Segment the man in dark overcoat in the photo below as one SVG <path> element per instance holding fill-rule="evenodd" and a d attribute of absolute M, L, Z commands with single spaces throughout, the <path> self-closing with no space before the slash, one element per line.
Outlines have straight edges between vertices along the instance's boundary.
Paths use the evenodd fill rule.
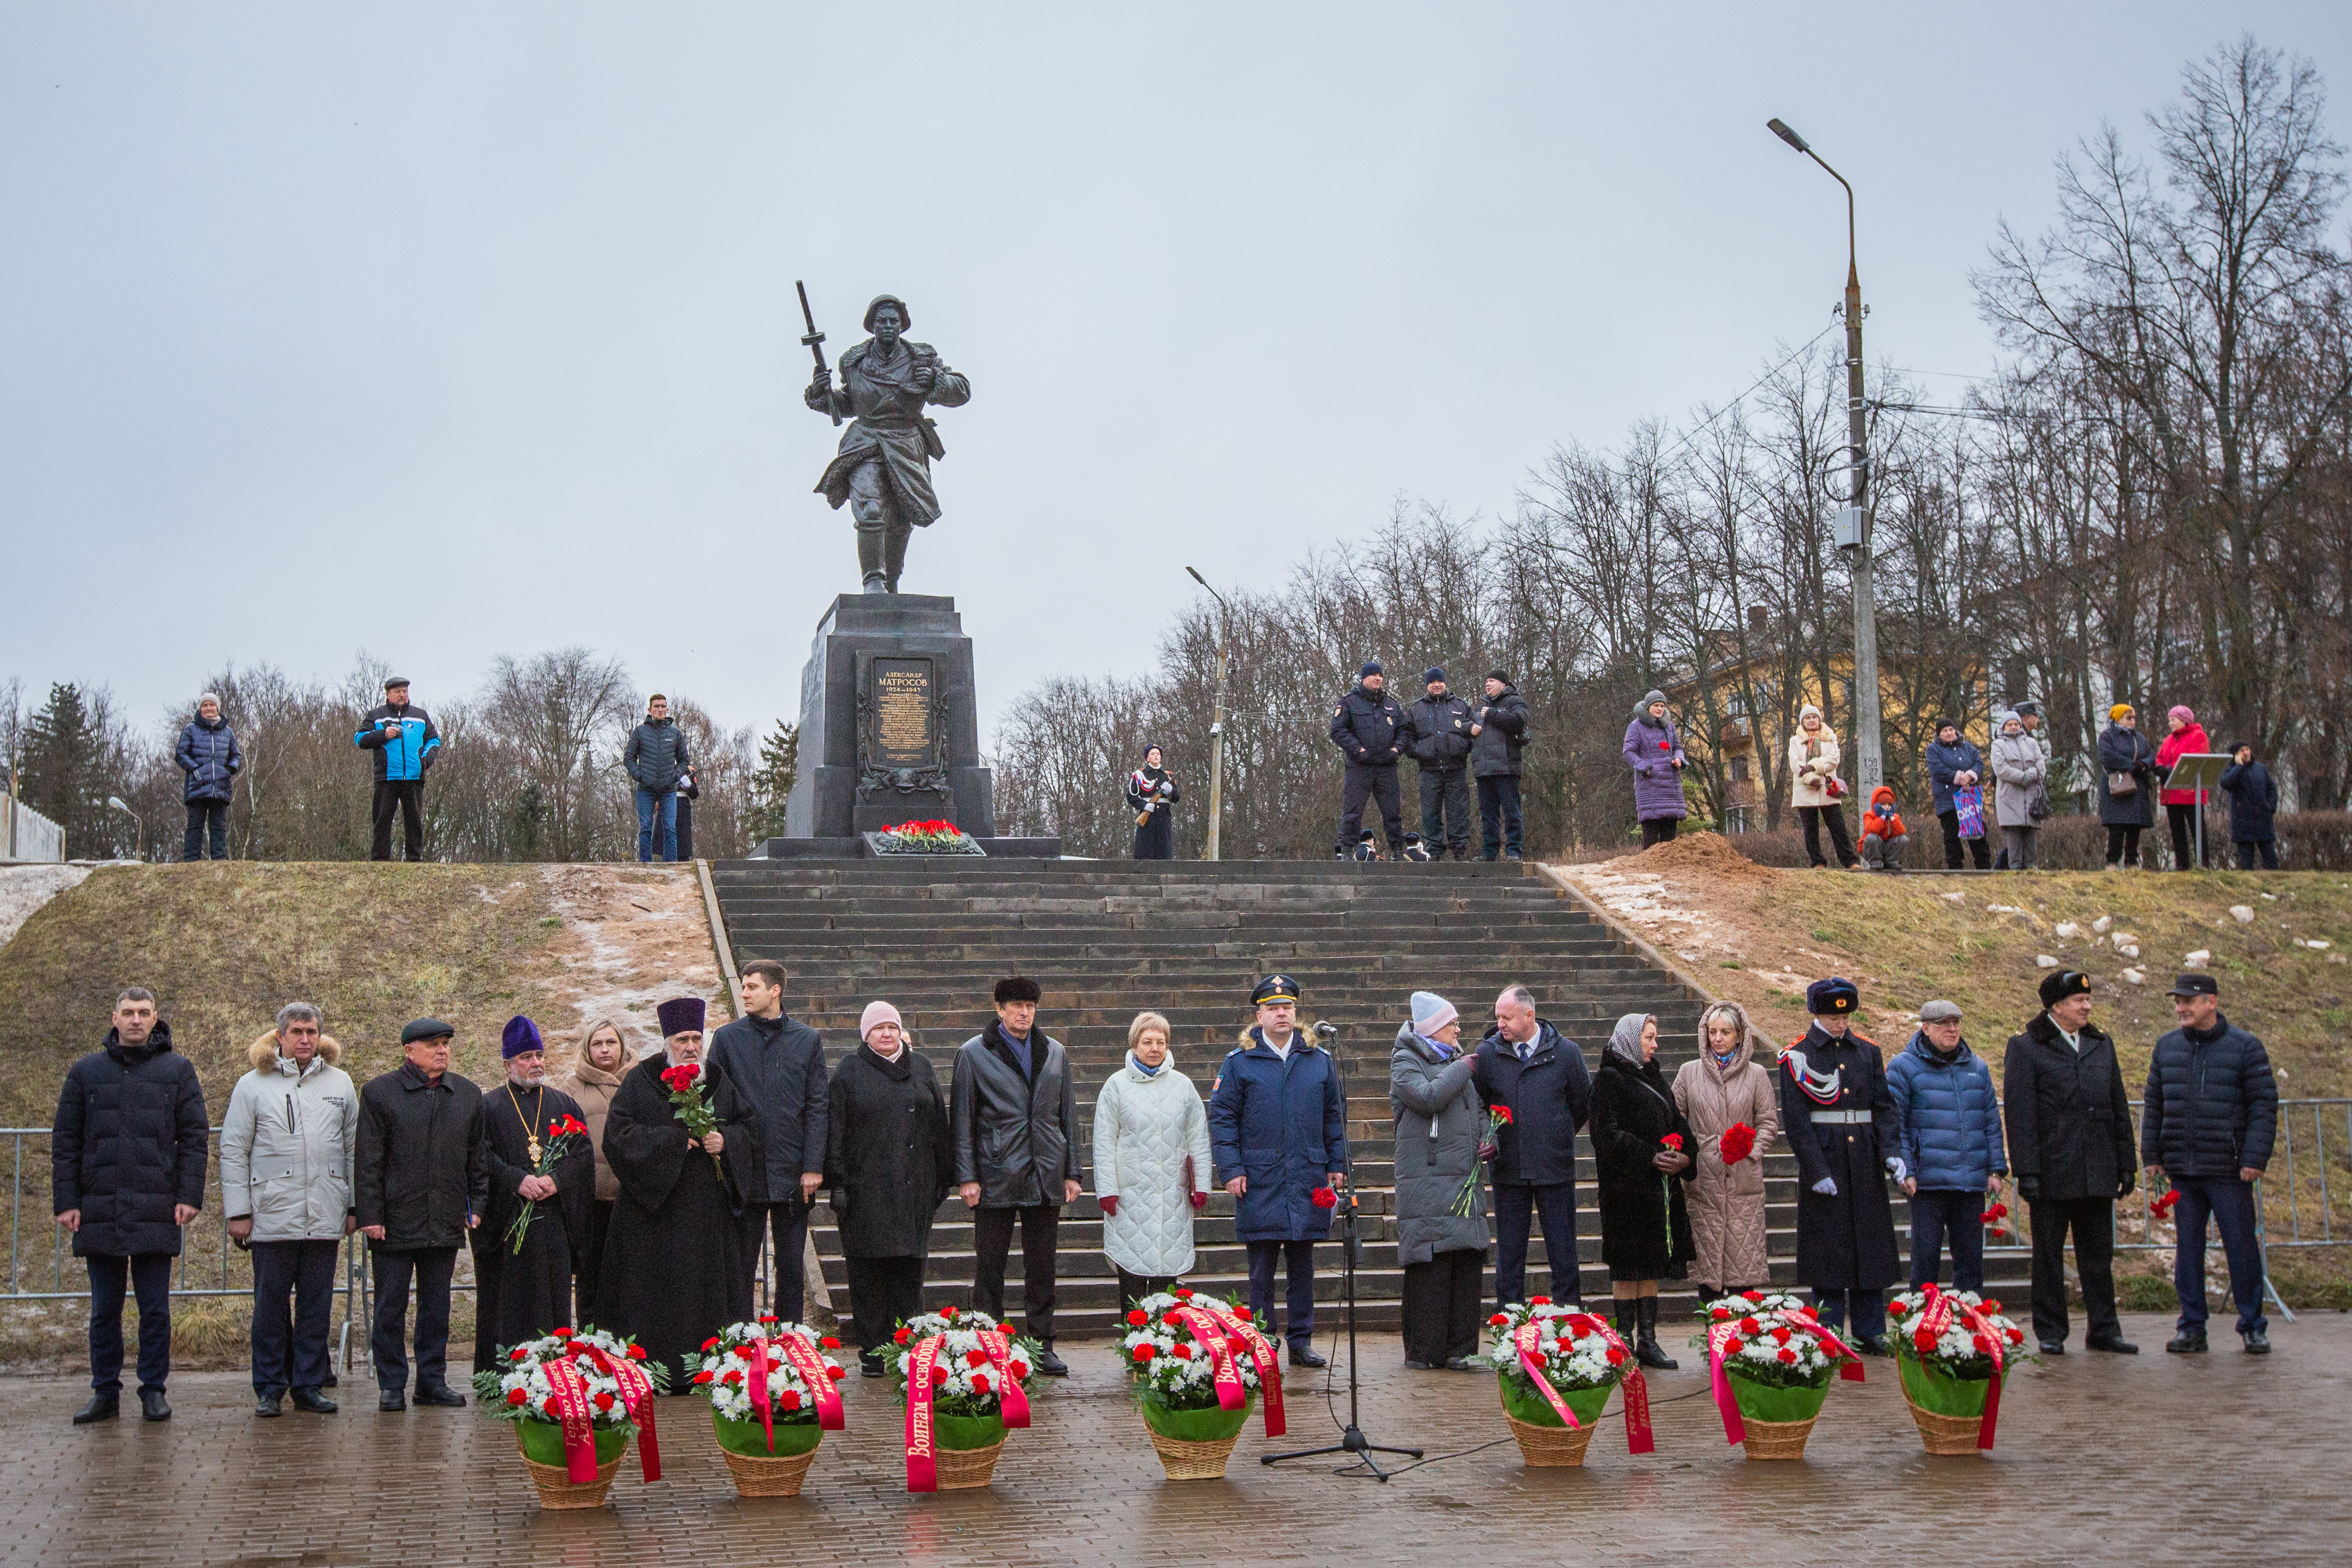
<path fill-rule="evenodd" d="M 976 1262 L 972 1306 L 1003 1321 L 1004 1273 L 1016 1219 L 1022 1234 L 1025 1328 L 1042 1345 L 1035 1369 L 1048 1376 L 1066 1376 L 1067 1367 L 1054 1351 L 1058 1220 L 1063 1206 L 1076 1202 L 1082 1189 L 1074 1083 L 1066 1050 L 1034 1026 L 1041 990 L 1034 979 L 1016 975 L 999 980 L 992 991 L 998 1017 L 960 1047 L 953 1066 L 951 1093 L 956 1173 L 962 1200 L 974 1213 Z"/>
<path fill-rule="evenodd" d="M 403 1066 L 371 1080 L 361 1089 L 353 1204 L 360 1231 L 370 1242 L 370 1265 L 377 1292 L 370 1347 L 379 1382 L 379 1411 L 404 1410 L 409 1363 L 404 1337 L 412 1281 L 417 1300 L 413 1339 L 416 1366 L 416 1405 L 461 1408 L 467 1398 L 446 1384 L 446 1366 L 452 1285 L 458 1247 L 478 1225 L 487 1199 L 480 1090 L 471 1080 L 449 1069 L 454 1026 L 431 1016 L 410 1021 L 402 1030 Z"/>
<path fill-rule="evenodd" d="M 1853 982 L 1833 976 L 1810 985 L 1806 1003 L 1813 1022 L 1806 1034 L 1780 1054 L 1777 1076 L 1783 1129 L 1800 1168 L 1796 1279 L 1814 1291 L 1818 1318 L 1834 1331 L 1850 1323 L 1863 1351 L 1886 1354 L 1885 1290 L 1903 1277 L 1887 1186 L 1888 1175 L 1904 1180 L 1897 1121 L 1879 1047 L 1850 1027 L 1860 996 Z"/>
<path fill-rule="evenodd" d="M 2136 1354 L 2120 1331 L 2112 1272 L 2115 1201 L 2134 1190 L 2137 1163 L 2127 1096 L 2113 1039 L 2089 1023 L 2091 982 L 2086 974 L 2070 970 L 2052 972 L 2040 984 L 2043 1010 L 2007 1044 L 2003 1073 L 2003 1110 L 2009 1153 L 2020 1196 L 2026 1205 L 2033 1247 L 2032 1310 L 2036 1338 L 2042 1354 L 2063 1354 L 2069 1328 L 2063 1249 L 2071 1229 L 2088 1322 L 2085 1349 Z"/>
<path fill-rule="evenodd" d="M 1270 1336 L 1275 1328 L 1274 1274 L 1279 1262 L 1287 1275 L 1284 1328 L 1292 1365 L 1323 1367 L 1327 1360 L 1314 1350 L 1314 1242 L 1328 1237 L 1332 1211 L 1314 1203 L 1316 1189 L 1344 1187 L 1349 1161 L 1344 1084 L 1336 1060 L 1297 1027 L 1298 984 L 1289 975 L 1265 976 L 1252 991 L 1258 1021 L 1223 1059 L 1207 1109 L 1215 1173 L 1236 1201 L 1236 1233 L 1247 1247 L 1252 1311 L 1257 1326 Z"/>
<path fill-rule="evenodd" d="M 1476 1049 L 1474 1082 L 1485 1105 L 1507 1110 L 1511 1119 L 1497 1133 L 1491 1168 L 1496 1232 L 1496 1286 L 1498 1309 L 1526 1300 L 1525 1268 L 1533 1220 L 1540 1215 L 1554 1301 L 1581 1307 L 1575 1184 L 1577 1135 L 1589 1118 L 1593 1086 L 1580 1047 L 1537 1015 L 1533 995 L 1525 985 L 1513 984 L 1496 997 L 1495 1020 Z"/>
<path fill-rule="evenodd" d="M 754 959 L 742 965 L 740 987 L 744 1016 L 715 1031 L 708 1055 L 713 1068 L 731 1079 L 759 1122 L 762 1160 L 741 1170 L 745 1184 L 739 1258 L 747 1290 L 753 1287 L 763 1243 L 772 1239 L 772 1310 L 784 1322 L 801 1321 L 804 1311 L 806 1239 L 811 1208 L 820 1184 L 828 1133 L 827 1083 L 823 1041 L 817 1030 L 784 1012 L 784 968 L 773 960 Z"/>

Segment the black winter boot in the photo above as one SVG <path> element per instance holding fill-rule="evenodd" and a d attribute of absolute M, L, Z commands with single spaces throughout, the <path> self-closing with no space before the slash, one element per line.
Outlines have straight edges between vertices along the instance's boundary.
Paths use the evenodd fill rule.
<path fill-rule="evenodd" d="M 1658 1300 L 1654 1295 L 1638 1299 L 1639 1336 L 1635 1347 L 1636 1360 L 1644 1367 L 1661 1370 L 1675 1370 L 1679 1363 L 1664 1352 L 1655 1337 Z"/>
<path fill-rule="evenodd" d="M 1639 1329 L 1637 1322 L 1637 1302 L 1632 1299 L 1615 1299 L 1612 1303 L 1614 1326 L 1620 1339 L 1630 1348 L 1634 1348 L 1638 1361 Z"/>

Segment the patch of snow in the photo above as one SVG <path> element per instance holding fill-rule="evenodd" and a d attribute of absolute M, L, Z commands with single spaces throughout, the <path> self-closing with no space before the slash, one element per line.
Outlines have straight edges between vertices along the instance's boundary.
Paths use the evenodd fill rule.
<path fill-rule="evenodd" d="M 30 916 L 54 897 L 77 886 L 90 874 L 89 868 L 59 864 L 37 864 L 0 867 L 0 945 L 8 942 Z"/>
<path fill-rule="evenodd" d="M 2059 960 L 2053 956 L 2046 954 L 2037 955 L 2036 961 L 2038 967 L 2048 969 L 2058 967 Z"/>
<path fill-rule="evenodd" d="M 2096 933 L 2105 934 L 2109 931 L 2112 924 L 2112 917 L 2103 914 L 2094 921 L 2091 929 Z"/>
<path fill-rule="evenodd" d="M 2329 949 L 2332 945 L 2331 941 L 2321 939 L 2312 939 L 2305 944 L 2312 950 L 2324 951 Z"/>
<path fill-rule="evenodd" d="M 2203 965 L 2210 962 L 2211 955 L 2210 950 L 2200 949 L 2187 953 L 2184 957 L 2183 963 L 2193 968 Z"/>
<path fill-rule="evenodd" d="M 1964 893 L 1956 891 L 1939 895 L 1943 900 L 1958 904 L 1964 904 Z"/>
<path fill-rule="evenodd" d="M 2126 968 L 2121 972 L 2122 978 L 2129 984 L 2139 985 L 2145 983 L 2146 977 L 2143 972 L 2136 968 Z"/>
<path fill-rule="evenodd" d="M 2072 939 L 2082 934 L 2082 928 L 2074 922 L 2067 921 L 2057 924 L 2054 929 L 2055 935 L 2062 939 Z"/>
<path fill-rule="evenodd" d="M 2250 906 L 2240 905 L 2230 907 L 2229 915 L 2240 924 L 2251 924 L 2256 917 Z"/>

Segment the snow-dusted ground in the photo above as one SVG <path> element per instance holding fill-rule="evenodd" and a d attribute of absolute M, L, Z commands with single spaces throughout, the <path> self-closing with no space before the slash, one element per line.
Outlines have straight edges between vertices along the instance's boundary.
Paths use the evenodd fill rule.
<path fill-rule="evenodd" d="M 50 899 L 81 883 L 90 873 L 88 868 L 57 864 L 0 867 L 0 945 L 9 941 L 30 916 Z"/>

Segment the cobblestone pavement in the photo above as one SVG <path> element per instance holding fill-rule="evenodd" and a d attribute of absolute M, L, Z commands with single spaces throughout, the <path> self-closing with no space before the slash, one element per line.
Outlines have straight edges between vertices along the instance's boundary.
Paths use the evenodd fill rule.
<path fill-rule="evenodd" d="M 256 1421 L 242 1374 L 189 1374 L 173 1383 L 172 1423 L 69 1426 L 85 1388 L 57 1378 L 0 1381 L 0 1556 L 14 1563 L 311 1568 L 377 1565 L 772 1564 L 799 1561 L 1027 1564 L 1261 1563 L 1878 1563 L 1916 1559 L 1974 1565 L 2335 1560 L 2352 1521 L 2343 1419 L 2352 1408 L 2352 1318 L 2315 1314 L 2273 1331 L 2276 1354 L 2249 1359 L 2223 1334 L 2203 1359 L 2164 1356 L 2168 1322 L 2144 1315 L 2126 1324 L 2147 1352 L 2131 1361 L 2074 1352 L 2018 1375 L 2003 1405 L 1999 1450 L 1991 1458 L 1924 1457 L 1888 1363 L 1872 1362 L 1866 1385 L 1837 1384 L 1803 1464 L 1750 1464 L 1726 1445 L 1694 1352 L 1652 1381 L 1658 1452 L 1632 1458 L 1612 1406 L 1583 1470 L 1527 1470 L 1503 1426 L 1490 1378 L 1404 1372 L 1394 1336 L 1367 1339 L 1364 1425 L 1374 1441 L 1424 1445 L 1433 1456 L 1504 1441 L 1379 1484 L 1338 1477 L 1321 1461 L 1269 1470 L 1255 1461 L 1269 1447 L 1254 1415 L 1225 1482 L 1166 1483 L 1103 1345 L 1069 1345 L 1075 1376 L 1042 1390 L 1034 1428 L 1013 1436 L 989 1492 L 906 1495 L 897 1407 L 885 1384 L 849 1380 L 849 1432 L 827 1438 L 802 1500 L 736 1499 L 698 1400 L 663 1402 L 664 1482 L 646 1487 L 626 1459 L 608 1510 L 561 1516 L 538 1510 L 506 1427 L 468 1410 L 378 1415 L 361 1372 L 341 1415 Z M 1332 1440 L 1319 1374 L 1289 1379 L 1290 1448 Z"/>

